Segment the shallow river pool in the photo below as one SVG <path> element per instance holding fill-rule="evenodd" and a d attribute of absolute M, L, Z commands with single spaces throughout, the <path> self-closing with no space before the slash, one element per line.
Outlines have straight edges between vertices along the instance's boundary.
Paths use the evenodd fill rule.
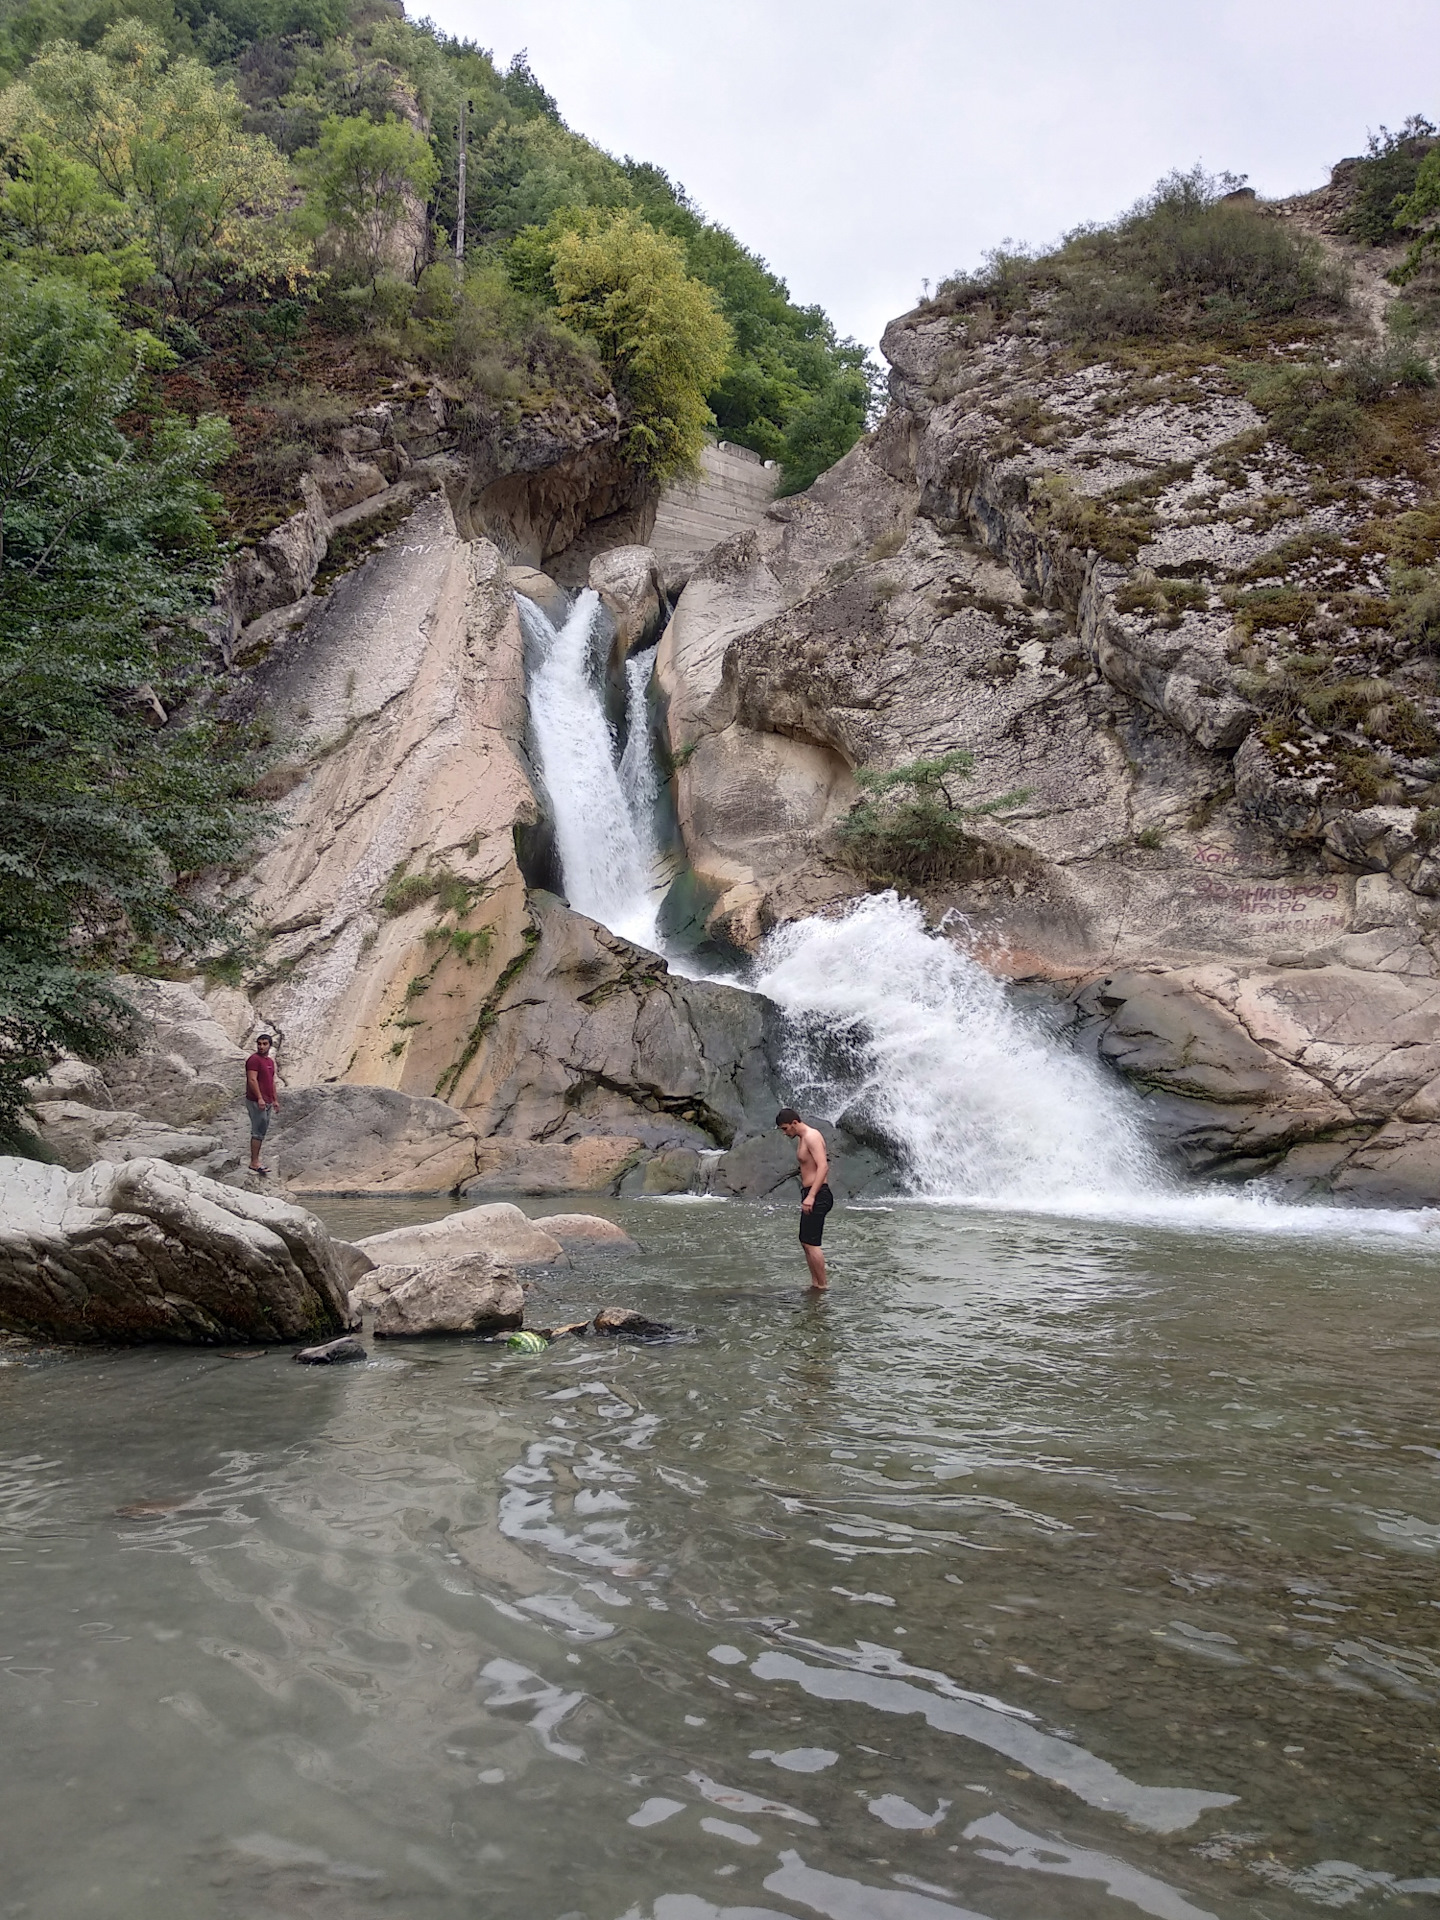
<path fill-rule="evenodd" d="M 623 1304 L 696 1332 L 691 1342 L 647 1349 L 570 1341 L 534 1357 L 479 1342 L 379 1344 L 367 1366 L 303 1370 L 281 1352 L 174 1351 L 16 1358 L 0 1369 L 0 1915 L 39 1920 L 340 1920 L 385 1913 L 411 1920 L 814 1920 L 1243 1915 L 1440 1912 L 1440 1283 L 1428 1239 L 1192 1232 L 903 1205 L 832 1216 L 832 1297 L 804 1300 L 793 1212 L 715 1203 L 600 1203 L 644 1244 L 643 1258 L 547 1277 L 531 1291 L 532 1324 Z M 437 1210 L 333 1202 L 321 1212 L 352 1234 Z"/>

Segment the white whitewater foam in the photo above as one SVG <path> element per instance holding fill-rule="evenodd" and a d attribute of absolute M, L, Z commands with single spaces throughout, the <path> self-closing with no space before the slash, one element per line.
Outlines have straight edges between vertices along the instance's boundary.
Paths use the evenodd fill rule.
<path fill-rule="evenodd" d="M 889 893 L 859 898 L 840 917 L 808 919 L 779 928 L 764 942 L 752 984 L 787 1015 L 786 1073 L 798 1100 L 826 1121 L 846 1115 L 898 1149 L 913 1197 L 969 1207 L 1114 1220 L 1191 1230 L 1335 1235 L 1428 1234 L 1440 1230 L 1440 1214 L 1288 1205 L 1268 1201 L 1257 1191 L 1183 1189 L 1166 1174 L 1146 1136 L 1140 1101 L 1012 1004 L 1002 985 L 949 937 L 928 929 L 919 906 Z"/>
<path fill-rule="evenodd" d="M 797 1091 L 831 1111 L 840 1100 L 901 1151 L 914 1192 L 1016 1203 L 1095 1194 L 1139 1198 L 1159 1186 L 1159 1170 L 1128 1096 L 1014 1008 L 1000 983 L 949 939 L 927 931 L 921 908 L 890 893 L 860 898 L 838 919 L 808 919 L 776 930 L 761 949 L 755 985 L 789 1016 L 787 1068 Z"/>
<path fill-rule="evenodd" d="M 536 659 L 529 686 L 530 711 L 541 778 L 550 803 L 567 898 L 573 908 L 638 944 L 656 951 L 658 905 L 651 820 L 656 793 L 627 792 L 617 740 L 604 712 L 599 649 L 604 637 L 598 594 L 582 591 L 558 632 L 535 603 L 518 596 L 520 615 Z M 651 783 L 656 778 L 644 723 L 644 681 L 638 673 L 626 675 L 632 721 L 638 711 L 640 739 L 628 770 L 633 781 L 638 766 L 646 769 Z"/>

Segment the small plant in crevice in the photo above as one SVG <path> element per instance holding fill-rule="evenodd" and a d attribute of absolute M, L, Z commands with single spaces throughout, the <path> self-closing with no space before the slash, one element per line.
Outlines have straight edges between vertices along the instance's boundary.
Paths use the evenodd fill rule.
<path fill-rule="evenodd" d="M 996 815 L 1021 805 L 1029 796 L 1029 789 L 1016 790 L 975 806 L 961 804 L 950 789 L 973 774 L 973 755 L 959 748 L 935 758 L 917 760 L 884 772 L 857 770 L 856 779 L 865 795 L 850 811 L 836 832 L 839 858 L 854 871 L 875 883 L 928 885 L 981 877 L 1004 862 L 1002 852 L 966 830 L 966 822 Z"/>
<path fill-rule="evenodd" d="M 1165 832 L 1161 826 L 1152 824 L 1140 830 L 1134 835 L 1135 846 L 1148 850 L 1159 850 L 1165 845 Z"/>

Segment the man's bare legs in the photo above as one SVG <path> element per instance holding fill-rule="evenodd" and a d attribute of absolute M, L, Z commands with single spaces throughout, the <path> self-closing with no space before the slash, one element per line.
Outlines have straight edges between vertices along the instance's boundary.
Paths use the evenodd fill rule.
<path fill-rule="evenodd" d="M 810 1276 L 811 1291 L 819 1292 L 828 1290 L 828 1280 L 825 1256 L 821 1246 L 802 1246 Z"/>

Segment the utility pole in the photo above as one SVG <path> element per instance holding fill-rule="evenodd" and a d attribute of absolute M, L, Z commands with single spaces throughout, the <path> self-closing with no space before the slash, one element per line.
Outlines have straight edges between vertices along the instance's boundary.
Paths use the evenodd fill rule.
<path fill-rule="evenodd" d="M 458 165 L 457 210 L 455 233 L 455 268 L 457 280 L 463 278 L 465 243 L 468 98 L 462 98 L 459 111 L 458 134 Z"/>

